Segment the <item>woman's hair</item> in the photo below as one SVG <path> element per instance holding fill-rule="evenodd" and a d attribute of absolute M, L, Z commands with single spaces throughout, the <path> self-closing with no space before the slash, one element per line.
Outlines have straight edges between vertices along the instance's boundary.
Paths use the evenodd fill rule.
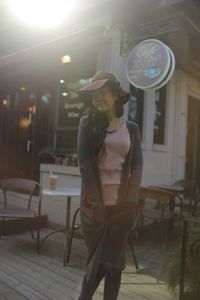
<path fill-rule="evenodd" d="M 115 112 L 116 116 L 120 118 L 121 117 L 123 116 L 124 111 L 123 104 L 119 97 L 118 97 L 115 102 Z M 112 81 L 108 81 L 104 86 L 109 88 L 112 93 L 113 94 L 117 96 L 119 96 L 119 85 Z"/>
<path fill-rule="evenodd" d="M 104 142 L 106 135 L 106 130 L 108 126 L 108 120 L 105 115 L 104 113 L 98 111 L 93 107 L 88 114 L 88 118 L 86 123 L 86 127 L 85 128 L 87 133 L 88 141 L 89 142 L 91 147 L 90 148 L 94 154 L 98 154 L 99 151 Z"/>

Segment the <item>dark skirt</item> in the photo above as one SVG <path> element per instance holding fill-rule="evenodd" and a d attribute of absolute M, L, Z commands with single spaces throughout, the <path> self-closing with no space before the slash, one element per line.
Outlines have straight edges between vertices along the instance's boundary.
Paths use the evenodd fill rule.
<path fill-rule="evenodd" d="M 100 262 L 108 272 L 113 273 L 118 272 L 123 270 L 125 266 L 125 255 L 128 237 L 128 232 L 122 232 L 122 229 L 120 225 L 120 221 L 117 214 L 116 213 L 116 206 L 107 206 L 106 209 L 106 223 L 103 242 L 101 255 Z M 119 266 L 119 261 L 121 262 Z M 122 238 L 121 234 L 123 234 Z"/>
<path fill-rule="evenodd" d="M 111 264 L 113 256 L 116 252 L 117 242 L 117 234 L 116 230 L 113 230 L 113 225 L 115 210 L 115 206 L 107 206 L 105 210 L 106 210 L 106 223 L 105 234 L 102 247 L 102 252 L 100 261 L 101 263 L 102 264 L 110 270 L 110 269 L 112 265 Z"/>
<path fill-rule="evenodd" d="M 86 235 L 86 244 L 88 247 L 89 254 L 87 264 L 87 273 L 88 281 L 95 277 L 98 271 L 99 266 L 103 265 L 104 269 L 111 274 L 114 274 L 122 271 L 125 267 L 125 256 L 128 240 L 129 232 L 132 226 L 134 219 L 135 210 L 131 211 L 129 206 L 128 210 L 123 207 L 117 206 L 109 206 L 105 208 L 105 217 L 104 226 L 99 230 L 94 230 L 92 235 Z"/>

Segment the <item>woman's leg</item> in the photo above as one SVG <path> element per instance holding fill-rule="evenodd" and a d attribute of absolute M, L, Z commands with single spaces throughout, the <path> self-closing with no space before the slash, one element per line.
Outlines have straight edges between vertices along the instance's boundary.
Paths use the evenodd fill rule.
<path fill-rule="evenodd" d="M 105 275 L 106 273 L 103 267 L 101 265 L 98 271 L 96 278 L 91 281 L 87 281 L 87 272 L 84 276 L 82 282 L 81 294 L 80 295 L 79 300 L 91 300 L 93 296 L 101 281 Z"/>
<path fill-rule="evenodd" d="M 104 289 L 104 300 L 116 300 L 118 295 L 121 281 L 121 272 L 117 272 L 119 273 L 113 274 L 107 273 L 105 278 Z"/>

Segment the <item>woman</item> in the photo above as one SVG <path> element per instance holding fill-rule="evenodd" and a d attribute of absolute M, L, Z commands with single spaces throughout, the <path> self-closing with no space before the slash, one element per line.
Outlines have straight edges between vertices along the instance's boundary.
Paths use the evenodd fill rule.
<path fill-rule="evenodd" d="M 138 194 L 141 181 L 142 169 L 142 154 L 140 136 L 138 127 L 135 123 L 122 120 L 123 110 L 123 105 L 129 100 L 129 94 L 122 90 L 118 81 L 112 73 L 100 71 L 96 73 L 89 84 L 80 90 L 80 98 L 87 104 L 88 115 L 81 118 L 79 127 L 78 138 L 78 153 L 80 170 L 82 178 L 81 203 L 80 207 L 82 228 L 84 233 L 88 250 L 87 270 L 83 278 L 81 293 L 78 300 L 91 300 L 101 280 L 105 277 L 104 292 L 104 300 L 116 300 L 119 292 L 121 277 L 121 273 L 125 266 L 125 253 L 129 232 L 134 221 L 134 217 L 137 210 Z"/>

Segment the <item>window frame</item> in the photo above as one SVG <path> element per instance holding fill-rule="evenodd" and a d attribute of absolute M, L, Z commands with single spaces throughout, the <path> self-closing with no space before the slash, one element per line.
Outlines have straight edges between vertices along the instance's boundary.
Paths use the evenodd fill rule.
<path fill-rule="evenodd" d="M 143 91 L 143 100 L 142 111 L 140 116 L 141 120 L 141 122 L 137 121 L 139 120 L 138 116 L 136 116 L 137 118 L 137 120 L 131 120 L 129 117 L 130 104 L 128 104 L 128 112 L 127 116 L 128 120 L 132 121 L 138 124 L 140 131 L 142 141 L 143 143 L 145 132 L 145 125 L 144 127 L 145 123 L 145 109 L 146 97 L 146 93 L 147 92 Z M 129 89 L 130 95 L 132 95 L 131 92 L 131 82 L 129 85 Z M 134 85 L 133 88 L 134 90 Z M 133 96 L 134 98 L 134 95 Z M 138 113 L 138 110 L 137 111 Z"/>
<path fill-rule="evenodd" d="M 165 109 L 165 120 L 164 137 L 164 142 L 165 143 L 161 144 L 154 143 L 154 122 L 153 125 L 153 142 L 152 140 L 153 147 L 153 151 L 164 152 L 169 152 L 170 149 L 169 144 L 169 107 L 170 103 L 169 98 L 169 86 L 167 85 L 165 86 L 166 90 L 166 94 Z M 154 93 L 154 102 L 155 100 L 156 90 Z M 154 118 L 155 116 L 155 110 L 154 112 Z"/>

